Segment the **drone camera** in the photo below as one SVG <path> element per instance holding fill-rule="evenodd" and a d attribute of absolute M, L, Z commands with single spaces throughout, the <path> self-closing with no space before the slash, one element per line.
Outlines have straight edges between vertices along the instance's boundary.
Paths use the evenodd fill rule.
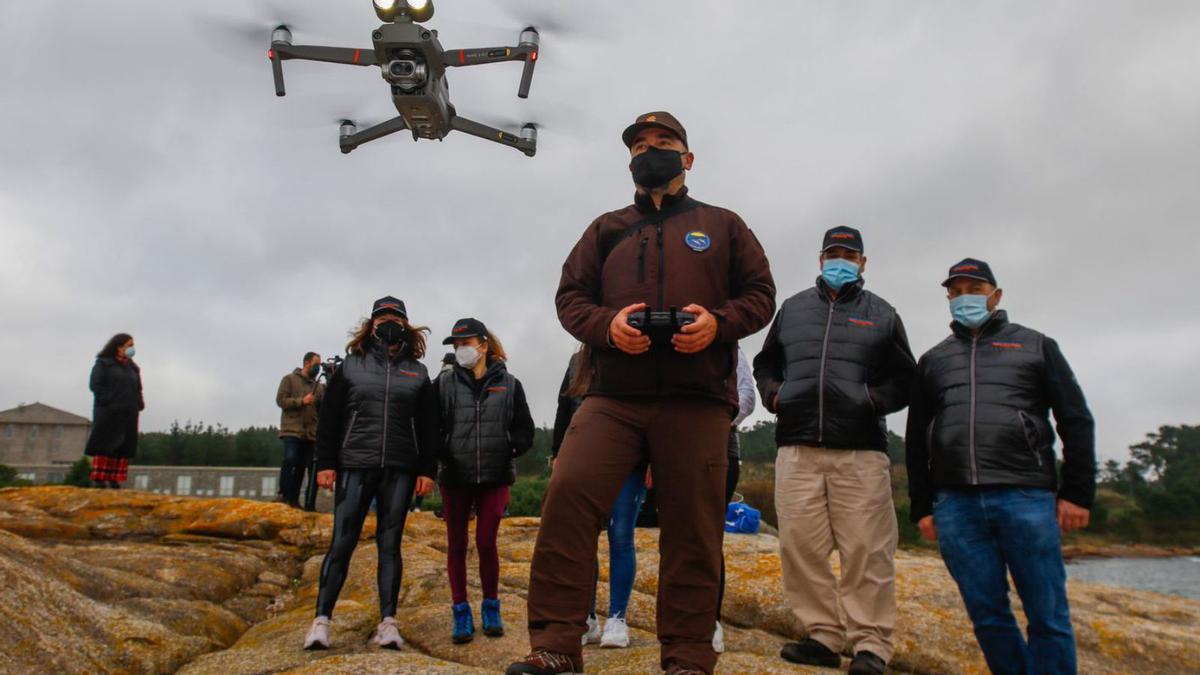
<path fill-rule="evenodd" d="M 410 93 L 422 87 L 427 79 L 428 70 L 425 62 L 417 53 L 407 50 L 402 50 L 382 67 L 383 78 L 406 93 Z"/>

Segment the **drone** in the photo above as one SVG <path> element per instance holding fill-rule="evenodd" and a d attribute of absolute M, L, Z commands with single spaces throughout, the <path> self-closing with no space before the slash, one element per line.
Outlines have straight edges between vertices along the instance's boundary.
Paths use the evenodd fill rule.
<path fill-rule="evenodd" d="M 410 130 L 414 139 L 443 139 L 450 131 L 458 131 L 514 148 L 533 158 L 536 151 L 537 127 L 526 123 L 517 135 L 459 116 L 450 102 L 445 68 L 523 60 L 524 66 L 518 89 L 518 98 L 527 98 L 538 55 L 539 33 L 532 25 L 521 30 L 517 46 L 448 50 L 442 49 L 437 32 L 420 25 L 433 17 L 433 0 L 373 0 L 376 15 L 385 23 L 372 32 L 373 49 L 362 49 L 292 44 L 292 33 L 286 25 L 277 26 L 272 32 L 268 57 L 272 65 L 276 95 L 285 96 L 282 61 L 296 59 L 363 66 L 379 66 L 383 78 L 390 85 L 392 100 L 400 115 L 360 131 L 353 120 L 344 119 L 339 122 L 339 145 L 342 153 L 347 154 L 363 144 L 406 129 Z"/>

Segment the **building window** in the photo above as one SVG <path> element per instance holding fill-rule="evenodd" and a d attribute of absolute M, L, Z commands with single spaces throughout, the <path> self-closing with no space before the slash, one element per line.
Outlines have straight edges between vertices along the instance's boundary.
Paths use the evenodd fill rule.
<path fill-rule="evenodd" d="M 138 474 L 134 476 L 134 490 L 146 491 L 149 485 L 149 475 L 145 474 Z"/>
<path fill-rule="evenodd" d="M 37 438 L 39 433 L 39 425 L 32 425 L 30 428 L 29 439 L 32 440 Z"/>
<path fill-rule="evenodd" d="M 191 494 L 192 479 L 190 475 L 177 476 L 176 485 L 176 494 L 179 495 L 186 496 Z"/>
<path fill-rule="evenodd" d="M 277 476 L 264 476 L 261 481 L 262 489 L 261 491 L 264 496 L 274 494 L 277 489 Z"/>
<path fill-rule="evenodd" d="M 52 472 L 47 475 L 47 484 L 61 484 L 65 478 L 65 474 L 57 472 Z"/>
<path fill-rule="evenodd" d="M 32 482 L 36 481 L 36 474 L 32 473 L 20 473 L 15 477 L 19 480 L 24 480 Z"/>
<path fill-rule="evenodd" d="M 235 477 L 231 476 L 220 476 L 219 493 L 220 496 L 232 496 L 234 492 L 235 482 Z"/>
<path fill-rule="evenodd" d="M 53 433 L 53 438 L 58 439 L 63 438 L 64 432 L 64 428 L 61 424 L 55 426 Z"/>
<path fill-rule="evenodd" d="M 6 424 L 4 430 L 4 438 L 12 438 L 14 434 L 14 428 L 13 424 Z"/>

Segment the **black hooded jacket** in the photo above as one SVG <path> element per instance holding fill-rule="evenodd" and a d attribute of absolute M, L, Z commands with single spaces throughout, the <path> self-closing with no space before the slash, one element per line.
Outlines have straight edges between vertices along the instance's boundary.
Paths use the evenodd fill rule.
<path fill-rule="evenodd" d="M 937 488 L 1005 487 L 1058 488 L 1059 497 L 1088 509 L 1093 502 L 1095 485 L 1094 422 L 1081 389 L 1055 341 L 1034 330 L 1008 321 L 1006 312 L 999 310 L 975 334 L 955 321 L 951 327 L 954 333 L 921 357 L 913 391 L 906 436 L 906 448 L 912 521 L 931 514 L 934 492 Z M 1061 488 L 1057 474 L 1051 411 L 1064 444 Z"/>
<path fill-rule="evenodd" d="M 406 350 L 392 357 L 375 339 L 368 339 L 364 353 L 349 355 L 329 382 L 319 416 L 316 449 L 318 470 L 337 469 L 393 468 L 413 472 L 432 478 L 435 474 L 439 443 L 437 423 L 437 403 L 426 368 Z"/>
<path fill-rule="evenodd" d="M 435 394 L 439 404 L 439 426 L 443 449 L 440 463 L 439 482 L 451 486 L 487 486 L 510 485 L 516 481 L 514 459 L 529 450 L 533 444 L 534 425 L 523 388 L 518 380 L 507 371 L 504 361 L 497 361 L 490 365 L 482 378 L 476 379 L 473 372 L 457 365 L 439 375 L 434 384 Z"/>
<path fill-rule="evenodd" d="M 792 296 L 782 304 L 770 328 L 761 352 L 754 358 L 754 375 L 765 407 L 777 414 L 776 439 L 778 446 L 801 444 L 825 448 L 887 450 L 885 416 L 906 407 L 915 364 L 901 319 L 892 305 L 863 288 L 863 280 L 847 286 L 835 297 L 820 278 L 816 286 Z"/>

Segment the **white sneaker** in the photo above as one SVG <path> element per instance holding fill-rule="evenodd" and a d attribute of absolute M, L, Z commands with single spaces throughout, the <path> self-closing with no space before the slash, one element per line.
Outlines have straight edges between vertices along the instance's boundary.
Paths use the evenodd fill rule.
<path fill-rule="evenodd" d="M 606 648 L 625 648 L 629 646 L 630 642 L 626 620 L 622 617 L 610 618 L 605 621 L 601 641 L 601 647 Z"/>
<path fill-rule="evenodd" d="M 387 617 L 378 624 L 373 640 L 376 645 L 382 648 L 401 649 L 405 644 L 398 630 L 398 625 L 393 617 Z"/>
<path fill-rule="evenodd" d="M 581 641 L 581 645 L 594 644 L 599 642 L 601 638 L 601 628 L 598 619 L 594 615 L 587 618 L 587 630 L 583 635 Z"/>
<path fill-rule="evenodd" d="M 323 616 L 318 616 L 314 620 L 306 637 L 304 643 L 304 650 L 328 649 L 331 643 L 330 634 L 331 619 Z"/>
<path fill-rule="evenodd" d="M 719 621 L 717 622 L 713 636 L 712 641 L 713 650 L 717 653 L 723 653 L 725 650 L 723 628 Z"/>

